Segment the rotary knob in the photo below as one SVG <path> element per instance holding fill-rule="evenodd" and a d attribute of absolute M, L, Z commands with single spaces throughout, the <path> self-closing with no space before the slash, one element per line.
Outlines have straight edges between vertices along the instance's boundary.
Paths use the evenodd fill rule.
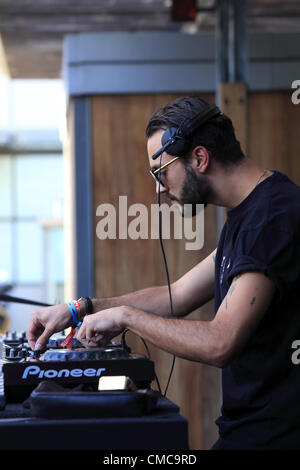
<path fill-rule="evenodd" d="M 10 345 L 5 347 L 5 360 L 11 362 L 16 362 L 26 358 L 27 354 L 27 349 L 23 347 L 22 343 L 19 345 Z"/>
<path fill-rule="evenodd" d="M 117 348 L 105 349 L 103 352 L 105 359 L 118 359 L 122 358 L 130 356 L 129 355 L 129 353 L 124 349 L 120 347 L 115 347 Z"/>

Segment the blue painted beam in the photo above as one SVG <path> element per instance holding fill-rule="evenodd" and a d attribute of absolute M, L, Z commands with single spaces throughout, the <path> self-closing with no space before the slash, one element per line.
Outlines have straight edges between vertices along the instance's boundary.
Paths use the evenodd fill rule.
<path fill-rule="evenodd" d="M 152 32 L 143 33 L 135 32 L 133 33 L 91 33 L 67 35 L 64 42 L 63 69 L 67 95 L 74 96 L 96 94 L 108 94 L 188 92 L 215 92 L 216 84 L 216 43 L 214 34 L 207 33 L 187 34 L 172 32 Z M 299 34 L 278 34 L 256 33 L 248 35 L 248 52 L 249 56 L 248 75 L 248 87 L 249 91 L 290 90 L 292 81 L 299 78 L 300 63 Z"/>

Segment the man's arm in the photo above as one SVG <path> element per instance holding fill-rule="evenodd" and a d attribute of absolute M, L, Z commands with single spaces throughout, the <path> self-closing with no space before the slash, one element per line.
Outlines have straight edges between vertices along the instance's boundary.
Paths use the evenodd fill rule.
<path fill-rule="evenodd" d="M 177 316 L 183 316 L 189 313 L 196 308 L 201 306 L 213 297 L 214 285 L 214 262 L 213 258 L 215 251 L 178 280 L 171 285 L 171 289 L 174 313 Z M 144 289 L 117 297 L 92 299 L 94 312 L 124 305 L 138 309 L 144 312 L 150 312 L 155 315 L 166 316 L 170 316 L 170 303 L 168 286 L 157 286 Z M 31 315 L 27 330 L 27 338 L 32 349 L 43 349 L 47 343 L 52 334 L 64 330 L 72 325 L 71 315 L 66 304 L 60 304 L 51 307 L 35 310 Z"/>
<path fill-rule="evenodd" d="M 212 253 L 194 267 L 171 285 L 171 290 L 174 315 L 179 317 L 184 316 L 203 305 L 213 298 L 214 294 L 214 272 L 215 266 L 214 261 L 216 248 Z M 93 299 L 93 312 L 113 307 L 122 306 L 131 306 L 149 313 L 161 316 L 168 316 L 171 314 L 170 309 L 170 302 L 168 286 L 156 286 L 143 289 L 117 297 Z"/>
<path fill-rule="evenodd" d="M 165 318 L 144 312 L 135 308 L 126 306 L 113 308 L 99 312 L 85 318 L 78 334 L 78 339 L 88 345 L 86 342 L 101 339 L 102 333 L 120 328 L 127 328 L 163 350 L 189 360 L 197 361 L 219 367 L 223 367 L 230 363 L 242 348 L 250 336 L 255 333 L 255 329 L 269 306 L 274 293 L 274 283 L 263 274 L 256 272 L 249 272 L 235 278 L 215 317 L 212 321 L 203 321 L 183 319 Z"/>

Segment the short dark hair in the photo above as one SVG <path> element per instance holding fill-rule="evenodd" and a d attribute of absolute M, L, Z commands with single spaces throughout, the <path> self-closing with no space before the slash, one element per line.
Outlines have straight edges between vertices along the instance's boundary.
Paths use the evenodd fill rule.
<path fill-rule="evenodd" d="M 190 149 L 187 154 L 182 157 L 184 160 L 188 160 L 191 150 L 198 145 L 205 147 L 211 156 L 211 157 L 224 166 L 239 164 L 245 156 L 242 151 L 239 141 L 236 138 L 234 128 L 231 119 L 223 113 L 212 118 L 193 133 L 189 138 L 191 142 Z M 172 127 L 179 127 L 185 120 L 189 120 L 204 110 L 209 104 L 198 96 L 188 96 L 179 98 L 158 109 L 151 117 L 146 128 L 146 136 L 149 138 L 160 129 L 166 129 Z"/>

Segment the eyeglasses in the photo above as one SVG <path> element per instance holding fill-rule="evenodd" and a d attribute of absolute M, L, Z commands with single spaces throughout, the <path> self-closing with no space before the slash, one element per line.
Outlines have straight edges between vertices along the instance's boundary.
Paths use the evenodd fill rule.
<path fill-rule="evenodd" d="M 157 182 L 164 187 L 165 187 L 165 183 L 163 181 L 161 173 L 164 169 L 178 159 L 180 158 L 178 157 L 176 157 L 174 158 L 165 164 L 160 167 L 155 169 L 155 170 L 150 169 L 150 174 L 152 175 L 156 182 Z"/>

